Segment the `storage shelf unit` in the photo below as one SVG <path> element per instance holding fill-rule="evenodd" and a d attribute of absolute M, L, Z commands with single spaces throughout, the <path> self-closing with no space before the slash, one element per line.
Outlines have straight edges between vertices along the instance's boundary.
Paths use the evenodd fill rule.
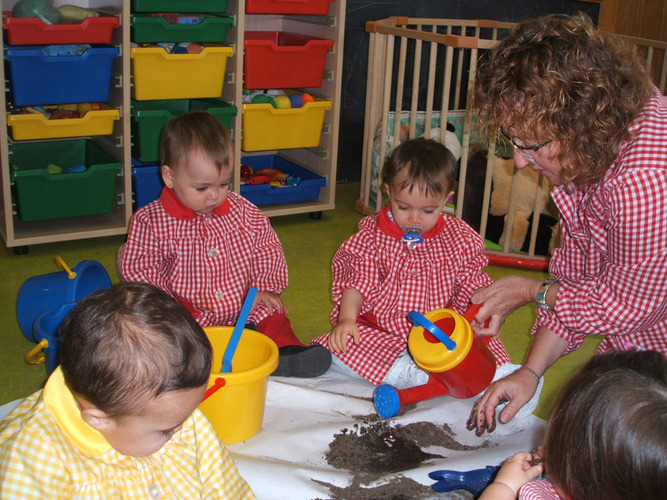
<path fill-rule="evenodd" d="M 129 50 L 129 0 L 106 0 L 72 1 L 55 1 L 53 5 L 71 4 L 103 11 L 108 15 L 119 16 L 119 26 L 113 30 L 111 44 L 119 49 L 119 56 L 113 60 L 109 104 L 120 111 L 120 119 L 114 121 L 112 134 L 105 136 L 89 137 L 91 141 L 124 165 L 117 177 L 114 190 L 114 208 L 109 214 L 90 215 L 25 222 L 19 218 L 11 180 L 11 160 L 13 141 L 7 130 L 6 93 L 0 96 L 0 186 L 0 234 L 7 247 L 20 247 L 43 243 L 119 235 L 126 234 L 131 213 L 130 137 L 129 114 L 130 69 Z M 17 0 L 0 0 L 0 8 L 3 12 L 11 12 Z M 4 74 L 4 65 L 0 65 L 0 77 L 5 84 L 5 88 L 9 87 L 8 75 Z M 20 141 L 21 143 L 34 142 L 37 149 L 39 141 Z M 4 49 L 0 48 L 3 60 L 5 59 Z"/>
<path fill-rule="evenodd" d="M 246 13 L 246 0 L 228 0 L 226 12 L 235 21 L 228 30 L 226 44 L 233 47 L 233 56 L 227 60 L 225 81 L 220 98 L 239 109 L 230 127 L 234 144 L 235 166 L 233 180 L 233 190 L 240 192 L 240 165 L 242 157 L 259 154 L 278 154 L 290 161 L 326 178 L 326 185 L 320 189 L 319 198 L 307 201 L 279 203 L 260 207 L 269 217 L 302 213 L 315 213 L 334 208 L 335 193 L 345 11 L 345 0 L 331 1 L 327 15 L 300 15 L 254 14 Z M 327 53 L 323 83 L 320 87 L 301 90 L 331 101 L 332 105 L 325 115 L 320 146 L 308 148 L 242 152 L 243 54 L 245 31 L 278 30 L 334 40 L 334 48 Z M 6 93 L 0 96 L 0 181 L 0 234 L 7 247 L 19 247 L 44 243 L 126 234 L 132 213 L 132 180 L 130 108 L 131 84 L 130 35 L 131 0 L 55 0 L 53 5 L 71 4 L 100 10 L 119 17 L 119 27 L 114 30 L 112 45 L 117 46 L 121 54 L 113 62 L 111 91 L 108 103 L 120 110 L 120 119 L 115 121 L 113 132 L 110 136 L 90 137 L 92 141 L 123 164 L 123 169 L 116 179 L 114 210 L 107 214 L 25 222 L 18 217 L 11 179 L 11 153 L 13 141 L 7 131 Z M 0 9 L 4 12 L 12 10 L 18 0 L 0 0 Z M 0 77 L 7 87 L 9 82 L 0 64 Z M 6 56 L 0 47 L 3 60 Z"/>
<path fill-rule="evenodd" d="M 236 103 L 239 110 L 234 131 L 235 156 L 238 167 L 242 156 L 277 154 L 292 162 L 326 178 L 326 185 L 321 188 L 318 198 L 310 201 L 264 205 L 260 207 L 267 216 L 276 216 L 303 213 L 314 213 L 334 209 L 335 196 L 340 100 L 342 80 L 342 64 L 345 15 L 345 0 L 330 1 L 328 15 L 310 15 L 262 14 L 246 13 L 244 1 L 230 0 L 227 12 L 237 19 L 227 40 L 235 40 L 234 57 L 227 63 L 228 79 L 223 88 L 223 99 Z M 332 104 L 331 109 L 325 113 L 321 139 L 318 147 L 245 152 L 241 150 L 242 134 L 243 49 L 246 31 L 284 31 L 319 38 L 333 40 L 334 46 L 327 54 L 323 81 L 320 87 L 300 89 L 314 96 L 330 100 Z M 234 189 L 239 192 L 240 180 L 240 169 L 236 167 L 233 180 Z M 295 7 L 303 6 L 304 2 L 294 1 Z M 275 4 L 283 6 L 291 3 L 282 1 Z"/>

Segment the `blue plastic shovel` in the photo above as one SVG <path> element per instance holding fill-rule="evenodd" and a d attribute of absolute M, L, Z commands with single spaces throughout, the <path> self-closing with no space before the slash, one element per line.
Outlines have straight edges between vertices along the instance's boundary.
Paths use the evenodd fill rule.
<path fill-rule="evenodd" d="M 461 489 L 466 490 L 473 494 L 476 499 L 495 477 L 500 467 L 498 466 L 487 466 L 483 469 L 478 469 L 467 471 L 441 470 L 431 472 L 427 476 L 437 481 L 432 485 L 432 489 L 437 492 L 448 492 Z"/>
<path fill-rule="evenodd" d="M 253 305 L 253 303 L 257 294 L 257 288 L 249 287 L 248 291 L 240 313 L 236 323 L 222 360 L 222 373 L 227 373 L 232 372 L 232 360 L 240 339 L 243 330 L 245 326 Z"/>

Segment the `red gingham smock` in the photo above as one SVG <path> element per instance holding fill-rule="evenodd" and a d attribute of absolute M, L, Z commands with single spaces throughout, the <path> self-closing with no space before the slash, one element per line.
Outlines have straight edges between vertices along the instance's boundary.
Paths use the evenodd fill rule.
<path fill-rule="evenodd" d="M 122 274 L 125 280 L 150 283 L 168 292 L 188 308 L 201 326 L 233 326 L 240 313 L 245 296 L 250 286 L 279 295 L 288 286 L 288 272 L 282 246 L 268 219 L 259 209 L 235 192 L 229 192 L 226 201 L 211 214 L 198 214 L 184 206 L 170 188 L 164 188 L 159 199 L 139 209 L 133 216 L 122 263 Z M 269 316 L 269 308 L 260 304 L 253 308 L 248 320 L 258 325 Z M 295 336 L 293 344 L 299 343 Z"/>
<path fill-rule="evenodd" d="M 605 335 L 597 351 L 624 350 L 626 342 L 667 354 L 667 98 L 654 88 L 653 95 L 640 116 L 629 128 L 637 136 L 623 143 L 619 155 L 600 183 L 568 195 L 560 186 L 552 189 L 552 196 L 561 213 L 562 239 L 561 248 L 554 250 L 549 269 L 551 275 L 561 281 L 554 312 L 538 309 L 534 331 L 542 324 L 570 343 L 565 353 L 578 348 L 587 334 Z"/>
<path fill-rule="evenodd" d="M 447 307 L 462 313 L 468 308 L 470 299 L 475 290 L 493 282 L 482 270 L 489 260 L 483 253 L 484 243 L 479 235 L 463 221 L 450 216 L 442 215 L 433 229 L 423 235 L 424 241 L 411 250 L 402 239 L 403 233 L 389 217 L 389 207 L 385 207 L 378 215 L 365 217 L 359 224 L 359 231 L 344 242 L 335 254 L 332 264 L 332 297 L 335 304 L 330 317 L 333 326 L 338 322 L 339 306 L 343 290 L 354 287 L 365 298 L 357 322 L 361 338 L 360 344 L 356 345 L 348 338 L 347 352 L 335 354 L 346 365 L 376 385 L 380 384 L 395 361 L 407 348 L 407 338 L 412 326 L 407 315 L 414 310 L 422 314 Z M 501 341 L 497 337 L 489 344 L 498 365 L 509 363 L 509 357 Z M 328 333 L 312 341 L 328 348 Z"/>
<path fill-rule="evenodd" d="M 561 500 L 561 497 L 557 493 L 552 484 L 548 480 L 542 479 L 535 479 L 528 482 L 520 488 L 518 496 L 519 500 Z"/>

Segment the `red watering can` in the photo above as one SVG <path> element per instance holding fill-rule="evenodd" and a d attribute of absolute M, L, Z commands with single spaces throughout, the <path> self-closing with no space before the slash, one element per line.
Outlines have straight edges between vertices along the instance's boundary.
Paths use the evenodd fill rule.
<path fill-rule="evenodd" d="M 474 304 L 462 315 L 450 309 L 440 309 L 429 312 L 424 316 L 413 310 L 408 317 L 414 325 L 408 336 L 408 347 L 416 364 L 430 374 L 428 382 L 424 385 L 401 389 L 386 384 L 376 387 L 373 397 L 376 411 L 382 418 L 390 418 L 398 414 L 402 406 L 449 394 L 455 398 L 466 399 L 474 396 L 486 389 L 493 379 L 496 368 L 495 358 L 487 346 L 490 337 L 483 339 L 473 333 L 470 323 L 479 310 L 482 304 Z"/>

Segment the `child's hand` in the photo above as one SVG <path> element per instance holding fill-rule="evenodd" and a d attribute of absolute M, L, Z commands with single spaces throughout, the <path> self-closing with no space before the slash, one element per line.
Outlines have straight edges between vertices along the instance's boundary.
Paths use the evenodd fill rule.
<path fill-rule="evenodd" d="M 352 336 L 355 344 L 359 344 L 360 340 L 360 333 L 355 320 L 341 320 L 332 330 L 328 339 L 328 343 L 332 350 L 337 353 L 344 352 L 347 350 L 347 337 Z"/>
<path fill-rule="evenodd" d="M 287 314 L 288 310 L 284 305 L 279 297 L 272 293 L 267 291 L 258 291 L 254 302 L 254 306 L 261 304 L 267 307 L 272 314 Z"/>
<path fill-rule="evenodd" d="M 534 465 L 530 465 L 534 458 L 531 453 L 525 452 L 519 452 L 506 460 L 497 474 L 492 484 L 499 483 L 508 487 L 514 492 L 515 498 L 521 486 L 541 475 L 543 471 L 543 467 L 541 463 Z"/>

